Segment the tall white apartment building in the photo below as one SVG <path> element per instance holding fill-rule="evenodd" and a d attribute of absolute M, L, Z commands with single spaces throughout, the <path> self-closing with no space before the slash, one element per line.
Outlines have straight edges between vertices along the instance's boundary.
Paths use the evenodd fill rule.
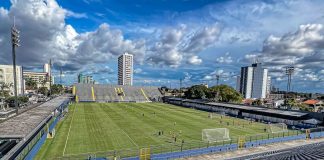
<path fill-rule="evenodd" d="M 54 84 L 54 76 L 52 75 L 51 68 L 51 64 L 47 63 L 45 63 L 43 67 L 43 73 L 47 73 L 48 74 L 48 78 L 50 78 L 52 84 Z"/>
<path fill-rule="evenodd" d="M 125 85 L 132 86 L 133 84 L 133 55 L 126 53 L 118 57 L 118 85 Z"/>
<path fill-rule="evenodd" d="M 13 70 L 13 66 L 11 65 L 0 65 L 0 82 L 4 82 L 6 84 L 10 86 L 8 90 L 9 90 L 9 94 L 13 96 L 14 94 L 14 83 Z M 21 66 L 16 66 L 16 70 L 17 86 L 17 94 L 19 95 L 24 93 L 24 86 L 23 75 L 23 71 Z"/>
<path fill-rule="evenodd" d="M 266 92 L 267 98 L 271 92 L 271 78 L 269 75 L 267 78 L 267 87 Z"/>
<path fill-rule="evenodd" d="M 50 73 L 51 72 L 51 68 L 49 64 L 47 63 L 45 63 L 43 67 L 43 72 L 46 73 Z"/>
<path fill-rule="evenodd" d="M 269 84 L 268 83 L 268 69 L 264 69 L 261 64 L 262 63 L 255 63 L 251 65 L 253 66 L 241 67 L 241 72 L 239 84 L 239 91 L 244 97 L 245 98 L 266 98 L 267 90 Z"/>

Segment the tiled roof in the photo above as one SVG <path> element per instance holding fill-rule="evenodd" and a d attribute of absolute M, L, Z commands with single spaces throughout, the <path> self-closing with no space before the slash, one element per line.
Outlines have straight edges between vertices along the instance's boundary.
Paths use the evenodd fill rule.
<path fill-rule="evenodd" d="M 317 102 L 321 102 L 318 100 L 310 99 L 312 100 L 307 100 L 303 102 L 304 104 L 313 105 L 319 103 Z"/>

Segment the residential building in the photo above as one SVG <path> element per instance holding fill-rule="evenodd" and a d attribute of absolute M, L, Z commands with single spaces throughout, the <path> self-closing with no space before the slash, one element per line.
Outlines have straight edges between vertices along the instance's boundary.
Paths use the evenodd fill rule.
<path fill-rule="evenodd" d="M 267 78 L 266 92 L 266 96 L 267 98 L 270 93 L 271 95 L 271 78 L 269 75 Z"/>
<path fill-rule="evenodd" d="M 307 100 L 303 102 L 304 104 L 309 105 L 307 106 L 311 108 L 315 111 L 313 112 L 322 112 L 322 111 L 324 107 L 324 102 L 319 100 L 309 99 L 311 100 Z"/>
<path fill-rule="evenodd" d="M 48 74 L 48 78 L 50 77 L 52 79 L 48 79 L 53 83 L 51 84 L 54 84 L 54 76 L 52 75 L 51 68 L 51 64 L 46 63 L 47 64 L 44 64 L 43 68 L 43 72 L 47 73 Z M 51 63 L 51 61 L 49 62 Z"/>
<path fill-rule="evenodd" d="M 49 74 L 45 72 L 38 72 L 24 71 L 23 74 L 23 76 L 25 80 L 26 81 L 30 79 L 35 82 L 36 82 L 37 89 L 38 88 L 45 87 L 49 89 L 50 87 L 50 85 Z"/>
<path fill-rule="evenodd" d="M 11 65 L 0 65 L 0 82 L 4 82 L 4 83 L 9 85 L 9 94 L 13 96 L 14 94 L 14 81 L 13 66 Z M 23 70 L 21 66 L 16 66 L 16 70 L 17 86 L 17 94 L 20 95 L 24 93 L 24 87 L 23 74 Z"/>
<path fill-rule="evenodd" d="M 47 63 L 45 64 L 44 64 L 43 68 L 43 72 L 48 73 L 50 74 L 51 72 L 51 68 L 49 64 Z"/>
<path fill-rule="evenodd" d="M 239 90 L 239 91 L 244 97 L 245 98 L 266 98 L 267 90 L 270 90 L 270 82 L 268 82 L 269 77 L 268 76 L 268 70 L 263 68 L 261 64 L 262 63 L 255 63 L 250 66 L 242 67 L 241 70 L 240 80 L 238 81 L 240 85 L 238 86 Z"/>
<path fill-rule="evenodd" d="M 118 85 L 125 85 L 132 86 L 133 84 L 133 55 L 126 53 L 122 55 L 118 58 Z"/>
<path fill-rule="evenodd" d="M 241 68 L 240 85 L 239 90 L 242 95 L 247 99 L 252 97 L 252 89 L 253 73 L 253 67 L 243 67 Z"/>
<path fill-rule="evenodd" d="M 275 108 L 279 108 L 279 106 L 282 106 L 284 104 L 285 100 L 283 99 L 279 99 L 281 100 L 274 100 L 273 103 L 273 107 Z"/>
<path fill-rule="evenodd" d="M 47 63 L 43 65 L 43 72 L 25 71 L 23 73 L 23 77 L 25 81 L 29 79 L 34 80 L 32 81 L 36 82 L 36 86 L 37 88 L 46 87 L 48 89 L 50 89 L 50 85 L 52 84 L 54 84 L 54 76 L 51 76 L 51 66 Z M 51 81 L 51 84 L 50 83 Z"/>
<path fill-rule="evenodd" d="M 94 81 L 92 76 L 90 75 L 83 75 L 81 72 L 78 76 L 78 83 L 89 84 L 94 84 L 97 82 Z"/>
<path fill-rule="evenodd" d="M 273 100 L 280 100 L 285 98 L 285 94 L 275 93 L 270 93 L 272 94 L 268 94 L 267 97 L 268 99 Z"/>

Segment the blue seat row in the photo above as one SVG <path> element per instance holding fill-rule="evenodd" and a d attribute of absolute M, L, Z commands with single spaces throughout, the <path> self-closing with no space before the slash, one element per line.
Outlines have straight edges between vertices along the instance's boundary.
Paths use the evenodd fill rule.
<path fill-rule="evenodd" d="M 316 138 L 320 138 L 324 137 L 324 132 L 318 132 L 314 133 L 310 133 L 311 140 L 312 139 Z"/>

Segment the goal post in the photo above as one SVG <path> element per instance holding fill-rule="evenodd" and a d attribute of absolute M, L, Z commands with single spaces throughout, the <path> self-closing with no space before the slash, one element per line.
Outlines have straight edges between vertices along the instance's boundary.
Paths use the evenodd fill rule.
<path fill-rule="evenodd" d="M 288 132 L 287 125 L 284 123 L 272 123 L 274 124 L 269 124 L 269 128 L 271 133 L 277 133 Z"/>
<path fill-rule="evenodd" d="M 227 141 L 231 140 L 229 134 L 229 129 L 227 128 L 216 128 L 214 129 L 203 129 L 202 132 L 202 141 L 211 143 L 214 142 Z"/>

